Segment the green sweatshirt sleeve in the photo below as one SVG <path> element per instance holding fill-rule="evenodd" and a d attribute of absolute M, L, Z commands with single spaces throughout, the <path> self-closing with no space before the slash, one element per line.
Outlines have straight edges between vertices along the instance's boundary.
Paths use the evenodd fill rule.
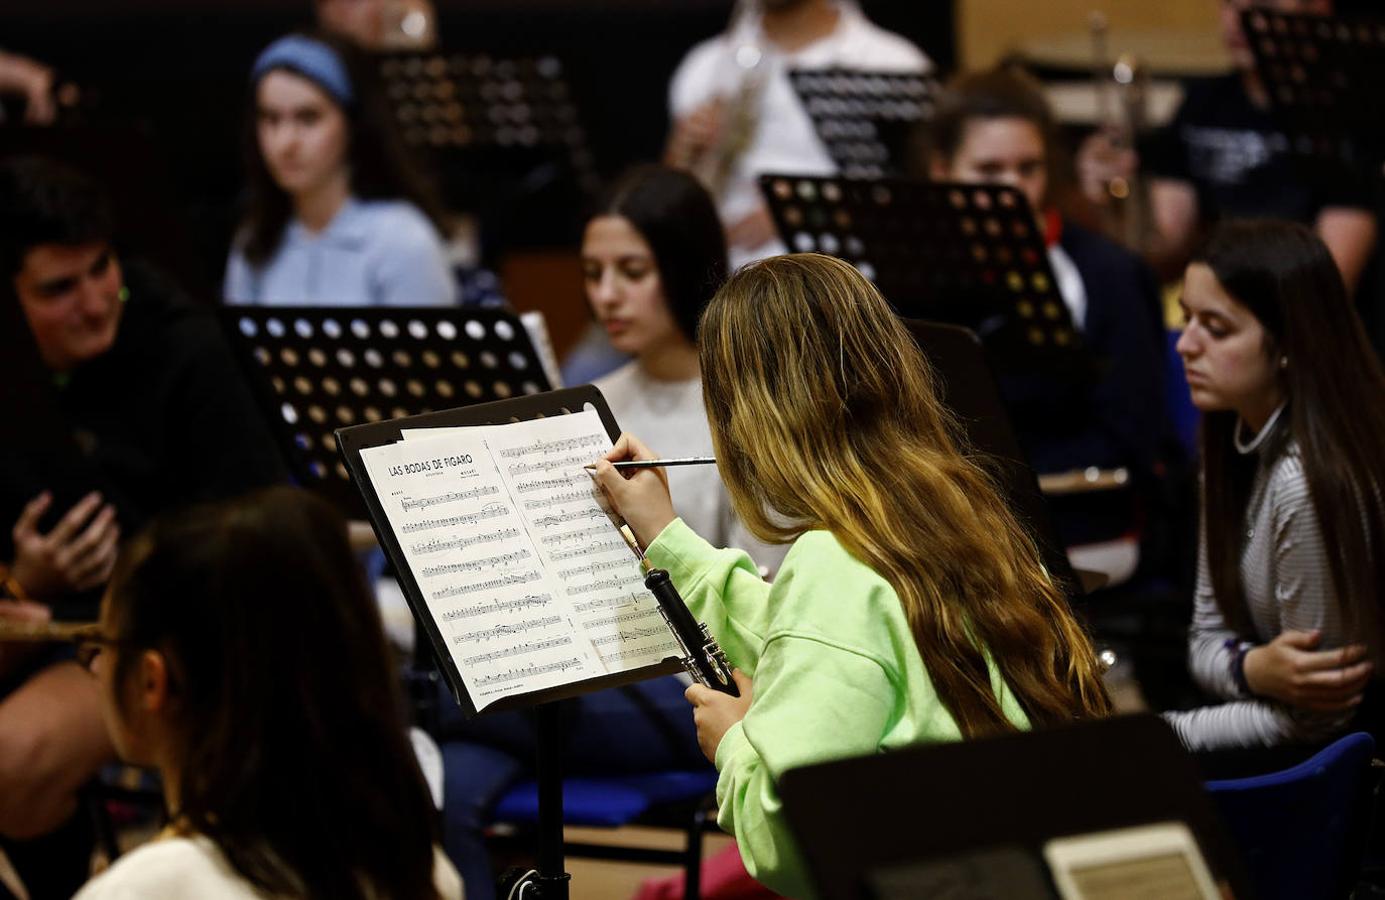
<path fill-rule="evenodd" d="M 761 578 L 753 561 L 742 550 L 713 548 L 680 519 L 674 519 L 647 548 L 646 555 L 652 564 L 669 572 L 672 581 L 694 616 L 707 625 L 722 647 L 732 665 L 753 676 L 756 669 L 768 626 L 770 585 Z"/>
<path fill-rule="evenodd" d="M 746 717 L 727 732 L 717 750 L 719 825 L 735 836 L 748 872 L 768 888 L 791 898 L 812 896 L 807 869 L 795 846 L 778 794 L 777 780 L 786 770 L 819 762 L 875 753 L 890 721 L 897 716 L 896 703 L 901 691 L 880 663 L 853 650 L 833 645 L 820 637 L 777 636 L 766 645 L 755 679 L 753 701 Z"/>

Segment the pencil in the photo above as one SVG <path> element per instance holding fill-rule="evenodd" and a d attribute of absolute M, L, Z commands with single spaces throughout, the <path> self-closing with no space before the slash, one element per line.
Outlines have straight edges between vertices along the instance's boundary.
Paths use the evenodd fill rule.
<path fill-rule="evenodd" d="M 611 463 L 617 469 L 636 469 L 645 468 L 716 464 L 716 459 L 712 457 L 688 457 L 682 458 L 634 461 L 629 460 Z M 596 470 L 596 464 L 590 464 L 583 467 L 588 470 Z"/>

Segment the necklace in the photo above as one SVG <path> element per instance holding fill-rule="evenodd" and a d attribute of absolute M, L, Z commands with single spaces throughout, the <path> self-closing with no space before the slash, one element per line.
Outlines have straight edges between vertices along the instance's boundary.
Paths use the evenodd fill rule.
<path fill-rule="evenodd" d="M 1243 439 L 1243 434 L 1247 427 L 1243 419 L 1238 418 L 1235 430 L 1233 434 L 1233 444 L 1238 453 L 1245 455 L 1256 451 L 1274 429 L 1277 422 L 1286 407 L 1287 402 L 1282 402 L 1275 410 L 1258 433 L 1248 440 Z"/>

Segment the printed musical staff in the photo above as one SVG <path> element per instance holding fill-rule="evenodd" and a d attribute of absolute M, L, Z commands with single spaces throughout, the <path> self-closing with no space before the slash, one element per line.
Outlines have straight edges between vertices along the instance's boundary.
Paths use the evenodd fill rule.
<path fill-rule="evenodd" d="M 634 571 L 638 563 L 633 557 L 602 561 L 596 561 L 583 566 L 557 570 L 557 575 L 565 581 L 577 576 L 588 574 L 595 575 L 599 572 L 617 569 L 626 569 Z"/>
<path fill-rule="evenodd" d="M 612 634 L 594 638 L 592 642 L 594 646 L 606 646 L 612 644 L 638 641 L 651 637 L 670 634 L 666 625 L 661 624 L 653 626 L 632 628 L 628 630 L 621 630 Z"/>
<path fill-rule="evenodd" d="M 422 576 L 426 578 L 434 578 L 442 575 L 473 571 L 479 571 L 485 568 L 494 568 L 511 565 L 529 559 L 532 555 L 527 548 L 512 552 L 458 563 L 448 563 L 425 567 L 421 571 Z"/>
<path fill-rule="evenodd" d="M 456 527 L 462 525 L 473 525 L 487 520 L 510 515 L 512 509 L 501 503 L 489 503 L 477 512 L 437 519 L 427 519 L 402 525 L 399 529 L 400 533 L 409 534 L 438 529 Z"/>
<path fill-rule="evenodd" d="M 677 659 L 681 657 L 681 650 L 676 643 L 671 639 L 664 642 L 648 644 L 635 648 L 635 652 L 644 665 L 650 665 L 670 659 Z M 629 654 L 626 648 L 618 647 L 613 651 L 603 651 L 598 649 L 598 654 L 604 662 L 613 663 L 621 663 L 628 660 Z M 607 642 L 604 647 L 615 642 Z"/>
<path fill-rule="evenodd" d="M 525 510 L 542 509 L 579 501 L 590 501 L 594 499 L 594 493 L 590 490 L 578 491 L 556 493 L 549 497 L 538 499 L 525 500 L 524 505 Z"/>
<path fill-rule="evenodd" d="M 405 498 L 401 501 L 402 508 L 406 512 L 416 509 L 425 509 L 440 505 L 499 494 L 499 489 L 492 485 L 484 485 L 479 487 L 469 490 L 413 499 Z"/>
<path fill-rule="evenodd" d="M 508 474 L 512 477 L 539 472 L 548 473 L 554 471 L 566 469 L 579 469 L 593 462 L 592 456 L 587 454 L 579 454 L 556 459 L 541 460 L 536 462 L 524 462 L 508 465 Z"/>
<path fill-rule="evenodd" d="M 515 669 L 511 669 L 478 678 L 476 682 L 478 687 L 485 687 L 538 676 L 555 672 L 562 672 L 583 667 L 582 661 L 576 657 L 540 665 L 531 665 Z"/>
<path fill-rule="evenodd" d="M 627 583 L 627 579 L 611 578 L 612 579 L 599 580 L 583 585 L 574 586 L 566 588 L 566 595 L 571 596 L 577 596 L 601 590 L 619 588 Z"/>
<path fill-rule="evenodd" d="M 564 512 L 559 514 L 549 514 L 533 520 L 533 524 L 546 529 L 574 521 L 597 519 L 609 520 L 605 512 L 598 508 L 593 507 Z"/>
<path fill-rule="evenodd" d="M 482 616 L 515 613 L 550 605 L 554 601 L 550 594 L 528 594 L 523 597 L 511 600 L 498 600 L 460 609 L 449 610 L 441 614 L 441 620 L 448 622 Z"/>
<path fill-rule="evenodd" d="M 633 622 L 653 620 L 662 621 L 659 611 L 642 606 L 631 611 L 602 617 L 585 620 L 582 625 L 587 628 L 597 628 L 605 626 L 617 626 Z"/>
<path fill-rule="evenodd" d="M 565 560 L 618 549 L 627 549 L 623 541 L 615 540 L 594 542 L 582 547 L 556 551 L 549 555 L 555 561 Z"/>
<path fill-rule="evenodd" d="M 562 616 L 551 616 L 498 625 L 494 627 L 461 634 L 453 636 L 452 642 L 459 645 L 476 642 L 481 642 L 498 639 L 528 632 L 537 629 L 545 628 L 561 622 Z"/>
<path fill-rule="evenodd" d="M 465 658 L 462 664 L 469 665 L 475 665 L 523 655 L 528 655 L 557 647 L 572 645 L 572 638 L 569 634 L 539 641 L 529 642 L 498 650 L 490 651 Z"/>
<path fill-rule="evenodd" d="M 579 540 L 600 535 L 610 535 L 610 525 L 604 521 L 600 524 L 571 531 L 554 534 L 546 535 L 541 538 L 541 543 L 548 546 L 560 545 L 569 540 Z"/>
<path fill-rule="evenodd" d="M 575 603 L 573 608 L 578 613 L 592 612 L 601 609 L 625 607 L 640 604 L 647 603 L 649 599 L 648 595 L 643 595 L 635 593 L 594 599 Z"/>
<path fill-rule="evenodd" d="M 580 471 L 576 474 L 564 477 L 541 479 L 529 482 L 522 482 L 516 483 L 515 489 L 518 494 L 531 493 L 539 491 L 561 490 L 579 482 L 584 482 L 590 486 L 592 478 L 583 471 Z"/>
<path fill-rule="evenodd" d="M 542 574 L 537 571 L 531 570 L 517 575 L 509 574 L 485 581 L 459 585 L 435 591 L 431 595 L 432 599 L 439 600 L 476 593 L 496 590 L 542 580 Z"/>
<path fill-rule="evenodd" d="M 420 555 L 454 549 L 463 550 L 468 547 L 505 541 L 518 537 L 521 533 L 519 529 L 513 528 L 507 528 L 479 535 L 444 540 L 436 539 L 413 544 L 410 548 L 411 553 Z"/>
<path fill-rule="evenodd" d="M 532 455 L 547 455 L 553 453 L 571 452 L 587 448 L 598 448 L 604 451 L 608 445 L 607 440 L 600 434 L 590 434 L 576 437 L 549 441 L 538 440 L 532 444 L 517 447 L 502 449 L 499 454 L 503 458 L 519 458 Z"/>

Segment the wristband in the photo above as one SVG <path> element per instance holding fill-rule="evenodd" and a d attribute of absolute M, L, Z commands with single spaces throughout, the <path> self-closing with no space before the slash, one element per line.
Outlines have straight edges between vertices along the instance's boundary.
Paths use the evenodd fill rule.
<path fill-rule="evenodd" d="M 1230 672 L 1232 679 L 1239 691 L 1248 696 L 1253 694 L 1245 675 L 1245 661 L 1247 653 L 1256 646 L 1254 643 L 1242 641 L 1236 638 L 1229 638 L 1224 645 L 1233 654 L 1230 663 Z"/>

